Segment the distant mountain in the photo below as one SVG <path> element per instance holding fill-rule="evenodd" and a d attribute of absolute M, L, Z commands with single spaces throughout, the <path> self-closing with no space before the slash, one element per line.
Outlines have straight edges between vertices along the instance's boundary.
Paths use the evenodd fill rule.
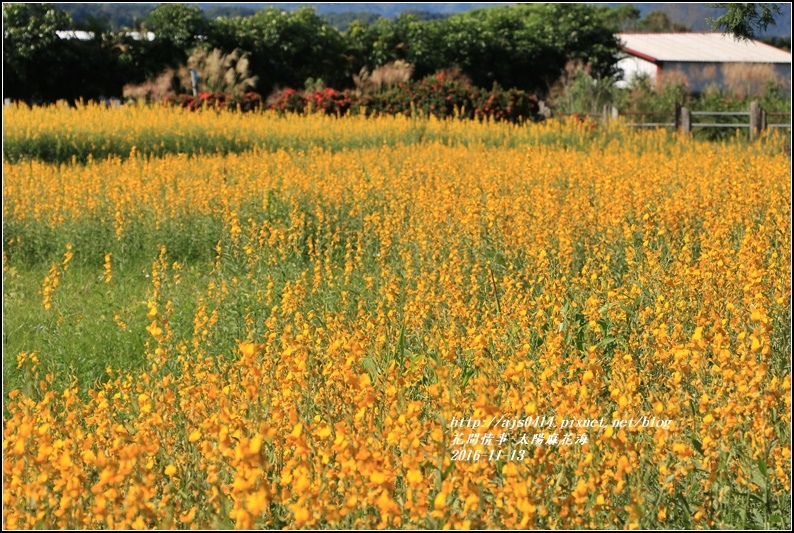
<path fill-rule="evenodd" d="M 712 31 L 707 21 L 708 18 L 717 18 L 725 13 L 724 9 L 711 8 L 708 3 L 676 3 L 633 3 L 632 5 L 639 9 L 641 17 L 645 17 L 650 11 L 660 11 L 666 14 L 672 21 L 682 23 L 689 27 L 693 31 Z M 778 3 L 782 12 L 774 26 L 770 26 L 767 31 L 760 34 L 761 37 L 786 37 L 791 38 L 792 32 L 792 26 L 791 3 Z M 611 7 L 616 7 L 625 4 L 615 3 L 606 3 Z"/>
<path fill-rule="evenodd" d="M 193 4 L 201 7 L 210 19 L 219 16 L 247 16 L 267 7 L 275 7 L 287 10 L 293 10 L 303 6 L 313 7 L 319 15 L 326 15 L 356 12 L 357 18 L 364 20 L 377 16 L 392 18 L 399 16 L 404 11 L 425 12 L 429 15 L 449 15 L 474 9 L 506 5 L 511 3 L 309 3 L 203 3 Z M 113 27 L 132 26 L 136 19 L 144 18 L 156 7 L 156 3 L 123 4 L 117 3 L 78 3 L 68 4 L 54 4 L 60 9 L 70 12 L 77 22 L 85 21 L 89 17 L 104 19 Z M 708 3 L 633 3 L 639 10 L 642 18 L 652 11 L 662 11 L 673 21 L 683 23 L 694 31 L 711 31 L 706 19 L 719 17 L 724 11 L 708 7 Z M 791 3 L 778 3 L 783 12 L 776 24 L 760 36 L 791 38 L 792 30 Z M 352 17 L 348 15 L 341 18 L 333 16 L 327 17 L 330 24 L 343 29 Z M 615 7 L 626 4 L 614 3 L 591 3 Z"/>
<path fill-rule="evenodd" d="M 508 3 L 354 3 L 245 3 L 238 6 L 255 9 L 263 9 L 269 7 L 275 7 L 287 10 L 293 10 L 303 6 L 315 7 L 317 14 L 336 13 L 351 11 L 373 13 L 388 18 L 397 17 L 402 12 L 407 10 L 418 11 L 426 11 L 431 13 L 452 14 L 479 8 L 504 5 Z M 197 4 L 203 8 L 223 4 L 203 3 Z"/>
<path fill-rule="evenodd" d="M 501 3 L 359 3 L 355 4 L 343 3 L 263 3 L 229 4 L 224 5 L 239 5 L 251 9 L 262 9 L 268 7 L 276 7 L 287 10 L 292 10 L 302 6 L 310 6 L 315 8 L 318 14 L 337 13 L 350 11 L 367 12 L 389 18 L 398 16 L 402 11 L 409 10 L 443 14 L 453 14 L 480 8 L 512 4 L 501 1 Z M 633 3 L 639 10 L 642 18 L 652 11 L 663 11 L 672 21 L 682 23 L 688 26 L 694 31 L 711 31 L 706 19 L 719 17 L 725 11 L 709 7 L 709 3 L 673 3 Z M 791 3 L 777 3 L 783 11 L 776 25 L 769 28 L 762 36 L 791 36 Z M 616 7 L 625 4 L 617 3 L 591 3 Z M 198 6 L 216 6 L 220 4 L 202 4 Z"/>
<path fill-rule="evenodd" d="M 126 27 L 133 27 L 136 21 L 146 18 L 157 5 L 153 3 L 127 3 L 123 4 L 115 3 L 54 3 L 56 8 L 70 13 L 78 26 L 97 20 L 106 22 L 109 27 L 115 29 Z"/>
<path fill-rule="evenodd" d="M 309 3 L 201 3 L 183 2 L 189 5 L 199 5 L 209 19 L 220 17 L 251 16 L 257 11 L 270 7 L 274 7 L 290 11 L 303 6 L 313 7 L 319 15 L 323 15 L 329 23 L 342 31 L 346 29 L 350 21 L 355 19 L 371 21 L 379 17 L 394 18 L 407 11 L 417 14 L 421 20 L 429 20 L 479 8 L 506 5 L 505 3 Z M 55 3 L 56 8 L 69 12 L 78 25 L 93 20 L 104 20 L 111 28 L 132 27 L 136 21 L 145 18 L 158 4 L 152 3 Z"/>

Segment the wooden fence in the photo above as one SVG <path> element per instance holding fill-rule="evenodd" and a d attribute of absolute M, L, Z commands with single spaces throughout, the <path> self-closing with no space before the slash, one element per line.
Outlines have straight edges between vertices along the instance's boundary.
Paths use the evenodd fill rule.
<path fill-rule="evenodd" d="M 671 127 L 691 136 L 693 128 L 748 128 L 750 140 L 756 139 L 766 128 L 791 128 L 790 112 L 776 113 L 768 113 L 760 107 L 759 101 L 752 101 L 748 111 L 694 111 L 682 106 L 677 107 L 674 112 L 628 112 L 620 113 L 616 107 L 604 106 L 601 117 L 605 122 L 616 119 L 620 116 L 633 117 L 673 117 L 673 122 L 662 122 L 658 121 L 626 123 L 628 127 Z M 715 117 L 748 118 L 747 122 L 736 122 L 728 123 L 715 121 Z M 769 120 L 778 117 L 789 117 L 789 123 L 770 123 Z"/>

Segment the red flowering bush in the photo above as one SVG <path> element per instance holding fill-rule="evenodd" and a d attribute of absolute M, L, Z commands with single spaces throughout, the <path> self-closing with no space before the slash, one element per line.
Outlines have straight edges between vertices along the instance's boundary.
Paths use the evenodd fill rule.
<path fill-rule="evenodd" d="M 266 99 L 266 108 L 282 112 L 302 112 L 306 106 L 306 101 L 303 95 L 295 89 L 289 88 L 277 90 Z"/>
<path fill-rule="evenodd" d="M 344 91 L 340 92 L 330 88 L 327 88 L 309 93 L 306 97 L 310 110 L 327 114 L 335 114 L 340 116 L 346 113 L 350 110 L 353 100 L 350 91 Z"/>
<path fill-rule="evenodd" d="M 414 82 L 406 82 L 377 93 L 358 94 L 350 90 L 339 91 L 329 88 L 312 91 L 300 91 L 290 88 L 282 89 L 271 94 L 264 105 L 260 96 L 251 92 L 241 96 L 233 96 L 222 93 L 200 93 L 197 97 L 181 95 L 167 99 L 169 103 L 192 110 L 205 107 L 220 109 L 232 108 L 244 111 L 265 108 L 284 113 L 302 113 L 313 112 L 340 116 L 361 110 L 367 114 L 401 114 L 410 117 L 413 113 L 441 118 L 453 117 L 500 120 L 515 122 L 538 119 L 539 105 L 536 97 L 518 89 L 504 89 L 496 84 L 490 90 L 474 87 L 462 80 L 440 73 Z"/>
<path fill-rule="evenodd" d="M 539 107 L 538 98 L 523 91 L 515 89 L 506 90 L 495 84 L 491 90 L 474 87 L 458 79 L 451 78 L 441 73 L 416 82 L 402 84 L 381 93 L 362 96 L 361 104 L 369 112 L 409 115 L 415 110 L 427 115 L 431 115 L 441 118 L 456 116 L 463 118 L 506 120 L 513 122 L 524 120 L 534 120 L 538 118 Z"/>
<path fill-rule="evenodd" d="M 250 91 L 243 94 L 235 95 L 224 93 L 201 92 L 196 96 L 182 94 L 174 96 L 168 97 L 164 100 L 165 103 L 191 110 L 195 110 L 201 108 L 211 108 L 220 110 L 231 109 L 242 111 L 251 111 L 264 108 L 264 104 L 260 94 Z"/>

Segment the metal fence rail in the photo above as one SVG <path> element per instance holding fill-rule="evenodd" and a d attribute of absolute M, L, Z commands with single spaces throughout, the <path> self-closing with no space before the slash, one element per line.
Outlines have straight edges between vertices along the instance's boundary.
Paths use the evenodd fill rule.
<path fill-rule="evenodd" d="M 688 135 L 692 133 L 692 128 L 721 128 L 748 129 L 750 139 L 756 139 L 766 128 L 791 128 L 791 123 L 777 123 L 771 124 L 766 121 L 770 117 L 791 117 L 791 112 L 782 112 L 766 113 L 761 107 L 758 101 L 752 101 L 749 111 L 693 111 L 683 107 L 679 107 L 673 112 L 666 111 L 652 112 L 628 112 L 620 113 L 617 108 L 605 106 L 602 115 L 603 120 L 617 119 L 621 115 L 629 117 L 650 117 L 675 116 L 674 122 L 642 122 L 626 123 L 625 125 L 631 127 L 670 127 L 678 129 Z M 707 122 L 694 122 L 692 117 L 726 117 L 749 118 L 747 122 L 728 123 L 711 121 Z"/>
<path fill-rule="evenodd" d="M 692 111 L 691 114 L 693 116 L 750 116 L 750 112 L 733 112 L 701 111 Z"/>
<path fill-rule="evenodd" d="M 751 126 L 748 124 L 737 124 L 715 123 L 692 123 L 691 127 L 724 128 L 748 128 Z"/>
<path fill-rule="evenodd" d="M 676 125 L 673 121 L 673 123 L 636 123 L 626 124 L 627 126 L 632 127 L 676 127 Z"/>

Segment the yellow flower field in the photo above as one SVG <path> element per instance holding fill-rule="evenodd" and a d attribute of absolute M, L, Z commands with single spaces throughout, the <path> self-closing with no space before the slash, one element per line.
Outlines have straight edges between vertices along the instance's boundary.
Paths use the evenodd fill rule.
<path fill-rule="evenodd" d="M 307 140 L 346 138 L 346 145 L 268 149 L 267 143 L 222 153 L 149 155 L 131 132 L 150 110 L 129 110 L 116 135 L 95 109 L 82 109 L 88 133 L 123 137 L 140 148 L 85 162 L 4 161 L 4 274 L 7 290 L 4 349 L 3 526 L 9 528 L 548 528 L 782 528 L 790 524 L 791 466 L 791 213 L 790 158 L 763 145 L 699 143 L 660 132 L 600 132 L 572 122 L 522 126 L 429 121 L 419 127 L 445 131 L 445 139 L 408 137 L 400 128 L 417 128 L 417 121 L 397 118 L 260 117 L 256 127 L 273 133 L 305 130 Z M 70 339 L 74 328 L 101 339 L 134 339 L 121 346 L 108 341 L 107 358 L 127 350 L 132 363 L 121 369 L 96 359 L 102 378 L 81 381 L 67 366 L 85 356 Z M 64 125 L 49 115 L 76 110 L 16 110 L 6 126 L 9 138 L 26 139 Z M 394 134 L 394 143 L 354 146 L 363 129 Z M 178 120 L 207 125 L 218 116 L 171 111 Z"/>

